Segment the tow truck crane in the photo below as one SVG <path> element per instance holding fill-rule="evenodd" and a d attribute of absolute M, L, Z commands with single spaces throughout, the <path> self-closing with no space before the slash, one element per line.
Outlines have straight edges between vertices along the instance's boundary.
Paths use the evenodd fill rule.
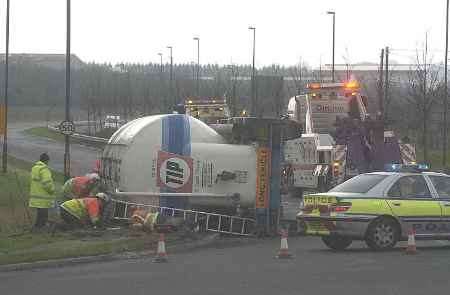
<path fill-rule="evenodd" d="M 305 93 L 291 98 L 288 105 L 288 117 L 300 123 L 305 131 L 301 138 L 287 141 L 284 148 L 285 160 L 283 185 L 286 192 L 296 196 L 302 196 L 304 190 L 309 190 L 322 192 L 358 174 L 380 170 L 388 163 L 409 163 L 415 161 L 415 150 L 413 145 L 399 142 L 392 131 L 385 131 L 382 121 L 377 118 L 373 119 L 367 111 L 368 99 L 360 94 L 360 85 L 356 80 L 346 82 L 336 83 L 312 83 L 307 85 Z"/>

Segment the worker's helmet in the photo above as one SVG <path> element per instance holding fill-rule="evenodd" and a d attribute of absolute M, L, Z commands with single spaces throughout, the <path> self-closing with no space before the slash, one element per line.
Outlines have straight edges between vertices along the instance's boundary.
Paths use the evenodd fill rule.
<path fill-rule="evenodd" d="M 110 198 L 107 194 L 103 193 L 98 193 L 97 192 L 96 197 L 106 202 L 107 202 L 111 199 Z"/>

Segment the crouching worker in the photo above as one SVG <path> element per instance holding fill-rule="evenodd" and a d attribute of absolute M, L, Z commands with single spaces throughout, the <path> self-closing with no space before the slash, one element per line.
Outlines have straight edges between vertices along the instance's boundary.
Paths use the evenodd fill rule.
<path fill-rule="evenodd" d="M 85 198 L 93 195 L 98 188 L 99 184 L 100 176 L 96 173 L 91 173 L 84 176 L 80 176 L 72 178 L 66 181 L 63 186 L 62 189 L 65 200 L 75 199 L 80 198 Z"/>
<path fill-rule="evenodd" d="M 152 232 L 156 230 L 156 226 L 158 222 L 159 218 L 159 212 L 149 212 L 146 210 L 138 209 L 133 212 L 131 219 L 133 228 L 137 229 L 141 229 L 144 231 L 148 232 Z"/>
<path fill-rule="evenodd" d="M 131 218 L 132 224 L 133 229 L 140 229 L 146 232 L 163 232 L 167 233 L 176 231 L 184 225 L 184 219 L 182 218 L 170 216 L 165 216 L 157 211 L 141 209 L 136 209 L 132 214 Z"/>
<path fill-rule="evenodd" d="M 98 193 L 95 197 L 89 197 L 85 198 L 68 200 L 61 204 L 60 208 L 60 216 L 64 223 L 64 229 L 68 230 L 81 227 L 92 226 L 95 228 L 102 226 L 102 213 L 107 203 L 110 199 L 106 194 L 102 193 Z"/>

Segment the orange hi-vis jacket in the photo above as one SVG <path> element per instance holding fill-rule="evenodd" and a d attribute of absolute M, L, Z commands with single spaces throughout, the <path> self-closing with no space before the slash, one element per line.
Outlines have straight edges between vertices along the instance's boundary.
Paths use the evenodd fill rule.
<path fill-rule="evenodd" d="M 76 199 L 69 200 L 63 203 L 61 207 L 73 216 L 80 220 L 84 224 L 91 223 L 95 225 L 100 221 L 101 202 L 98 198 L 92 197 Z"/>
<path fill-rule="evenodd" d="M 79 176 L 70 179 L 65 183 L 62 189 L 65 196 L 72 198 L 80 198 L 89 197 L 89 184 L 90 180 L 89 177 L 85 176 Z"/>

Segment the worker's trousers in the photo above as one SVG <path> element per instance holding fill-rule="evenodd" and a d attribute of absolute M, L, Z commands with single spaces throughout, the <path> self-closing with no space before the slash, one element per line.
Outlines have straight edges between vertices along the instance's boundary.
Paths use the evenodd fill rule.
<path fill-rule="evenodd" d="M 48 208 L 37 208 L 37 212 L 36 219 L 34 227 L 37 228 L 41 228 L 45 226 L 48 220 Z"/>

